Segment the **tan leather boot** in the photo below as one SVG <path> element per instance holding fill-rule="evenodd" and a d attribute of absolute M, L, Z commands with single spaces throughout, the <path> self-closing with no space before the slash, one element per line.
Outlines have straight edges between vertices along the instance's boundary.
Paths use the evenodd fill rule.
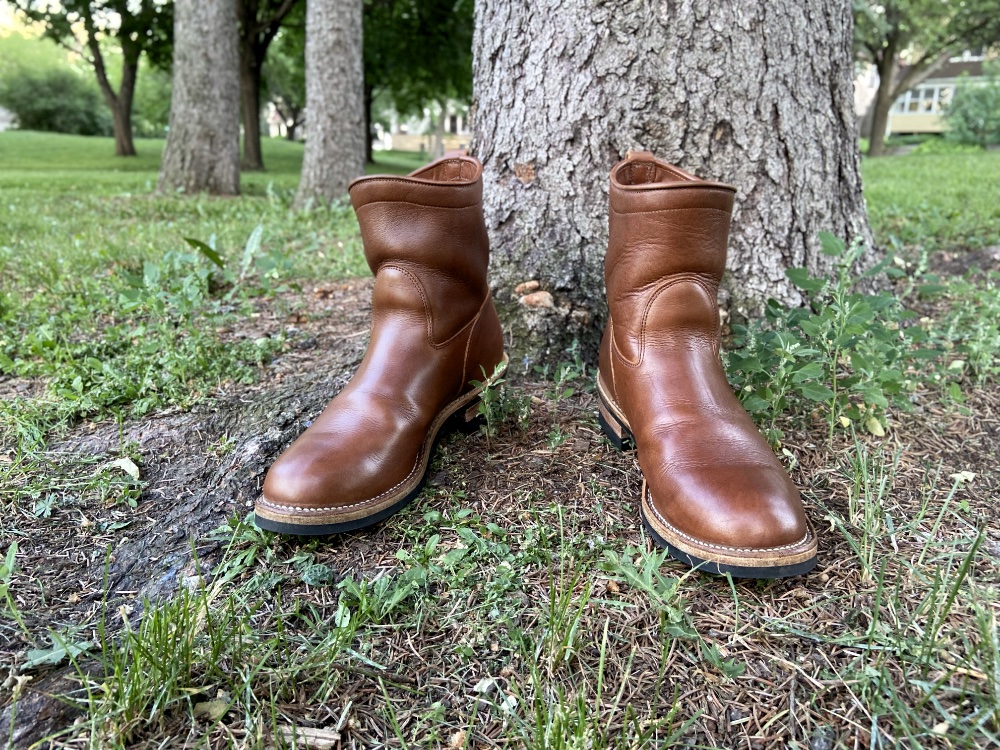
<path fill-rule="evenodd" d="M 703 181 L 644 152 L 635 152 L 611 171 L 609 233 L 605 272 L 610 317 L 601 346 L 598 385 L 601 424 L 616 446 L 634 441 L 643 478 L 640 513 L 652 537 L 675 558 L 706 572 L 752 578 L 772 578 L 804 574 L 816 565 L 817 540 L 805 516 L 798 491 L 732 391 L 721 364 L 717 293 L 725 265 L 727 241 L 735 189 L 728 185 Z"/>
<path fill-rule="evenodd" d="M 488 242 L 482 211 L 482 166 L 475 158 L 460 156 L 442 159 L 405 177 L 376 176 L 357 179 L 350 187 L 350 196 L 359 222 L 367 261 L 374 275 L 371 342 L 356 374 L 325 410 L 271 467 L 256 505 L 256 525 L 282 533 L 315 535 L 345 532 L 376 523 L 402 508 L 420 492 L 436 437 L 449 420 L 463 425 L 475 419 L 480 391 L 471 381 L 492 381 L 497 364 L 507 367 L 501 328 L 487 283 Z"/>

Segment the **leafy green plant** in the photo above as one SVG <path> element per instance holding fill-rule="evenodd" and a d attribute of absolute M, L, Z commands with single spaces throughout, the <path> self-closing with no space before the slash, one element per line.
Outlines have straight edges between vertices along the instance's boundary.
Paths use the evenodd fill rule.
<path fill-rule="evenodd" d="M 694 638 L 696 634 L 685 611 L 680 595 L 680 588 L 683 578 L 664 575 L 659 569 L 670 559 L 668 550 L 647 551 L 634 547 L 626 547 L 621 554 L 611 550 L 605 550 L 603 559 L 598 564 L 599 569 L 636 588 L 648 595 L 653 606 L 661 612 L 662 618 L 661 626 L 666 634 L 682 638 Z"/>
<path fill-rule="evenodd" d="M 10 589 L 16 565 L 18 546 L 16 541 L 12 541 L 8 547 L 6 554 L 0 565 L 0 596 L 3 600 L 5 613 L 17 622 L 20 627 L 26 634 L 31 635 L 26 627 L 19 609 Z"/>
<path fill-rule="evenodd" d="M 787 276 L 807 297 L 804 307 L 791 309 L 772 300 L 767 305 L 764 321 L 750 326 L 733 325 L 733 347 L 728 356 L 728 375 L 748 411 L 762 424 L 772 443 L 781 440 L 776 418 L 784 412 L 817 409 L 828 423 L 831 436 L 836 428 L 858 424 L 874 435 L 884 435 L 888 407 L 909 408 L 907 394 L 914 388 L 914 377 L 909 369 L 918 359 L 938 357 L 938 349 L 920 349 L 928 334 L 921 327 L 900 325 L 916 316 L 903 308 L 898 299 L 889 293 L 866 294 L 855 290 L 855 268 L 865 249 L 859 241 L 848 248 L 837 238 L 825 232 L 821 237 L 823 252 L 837 259 L 831 279 L 815 278 L 804 268 L 788 269 Z M 871 277 L 888 268 L 886 260 L 862 273 L 861 278 Z"/>
<path fill-rule="evenodd" d="M 1000 143 L 1000 66 L 987 64 L 985 68 L 988 77 L 985 82 L 969 80 L 967 73 L 961 77 L 945 112 L 945 118 L 949 126 L 946 138 L 961 143 L 985 148 L 992 144 Z"/>
<path fill-rule="evenodd" d="M 478 413 L 483 418 L 482 433 L 486 438 L 488 446 L 498 434 L 502 425 L 513 423 L 519 429 L 526 429 L 530 415 L 530 397 L 513 388 L 502 376 L 502 364 L 498 364 L 490 378 L 483 369 L 483 381 L 472 381 L 472 385 L 478 388 L 487 383 L 480 394 Z"/>

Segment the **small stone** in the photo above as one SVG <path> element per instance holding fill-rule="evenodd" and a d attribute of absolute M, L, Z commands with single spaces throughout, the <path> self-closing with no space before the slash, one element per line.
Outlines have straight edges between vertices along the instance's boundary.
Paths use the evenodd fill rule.
<path fill-rule="evenodd" d="M 541 284 L 536 280 L 528 280 L 530 281 L 525 281 L 517 285 L 514 290 L 516 295 L 521 296 L 539 290 Z"/>
<path fill-rule="evenodd" d="M 520 303 L 529 307 L 544 308 L 554 308 L 554 300 L 551 294 L 547 291 L 536 291 L 520 297 Z"/>

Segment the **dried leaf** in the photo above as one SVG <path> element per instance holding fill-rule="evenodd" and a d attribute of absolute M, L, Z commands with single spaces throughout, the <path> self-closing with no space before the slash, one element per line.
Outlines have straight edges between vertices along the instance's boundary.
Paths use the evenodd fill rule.
<path fill-rule="evenodd" d="M 215 700 L 196 703 L 194 707 L 194 715 L 197 717 L 205 717 L 214 722 L 222 719 L 231 707 L 228 701 L 217 699 Z"/>
<path fill-rule="evenodd" d="M 129 457 L 123 457 L 109 463 L 108 466 L 110 468 L 115 467 L 120 468 L 128 474 L 135 480 L 139 480 L 140 476 L 139 468 L 137 466 Z"/>
<path fill-rule="evenodd" d="M 294 741 L 296 748 L 312 750 L 334 750 L 339 744 L 341 740 L 341 732 L 332 730 L 319 728 L 296 727 L 285 725 L 277 726 L 277 733 L 287 745 L 291 745 Z"/>

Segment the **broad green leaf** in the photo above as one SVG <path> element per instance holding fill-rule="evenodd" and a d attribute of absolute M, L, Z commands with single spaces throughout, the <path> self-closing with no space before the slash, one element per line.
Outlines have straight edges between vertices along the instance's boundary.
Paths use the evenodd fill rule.
<path fill-rule="evenodd" d="M 193 248 L 200 252 L 220 269 L 224 268 L 224 262 L 219 253 L 207 244 L 199 240 L 192 238 L 184 238 L 184 241 Z"/>
<path fill-rule="evenodd" d="M 793 284 L 802 290 L 816 292 L 821 290 L 825 287 L 827 282 L 825 280 L 812 277 L 807 268 L 790 268 L 785 271 L 786 275 Z"/>
<path fill-rule="evenodd" d="M 816 383 L 805 383 L 798 386 L 799 392 L 805 397 L 813 401 L 821 402 L 831 400 L 834 396 L 834 392 L 827 386 Z"/>
<path fill-rule="evenodd" d="M 819 236 L 821 246 L 821 250 L 824 255 L 835 257 L 839 257 L 843 255 L 845 248 L 845 242 L 831 233 L 826 231 L 820 231 Z"/>

